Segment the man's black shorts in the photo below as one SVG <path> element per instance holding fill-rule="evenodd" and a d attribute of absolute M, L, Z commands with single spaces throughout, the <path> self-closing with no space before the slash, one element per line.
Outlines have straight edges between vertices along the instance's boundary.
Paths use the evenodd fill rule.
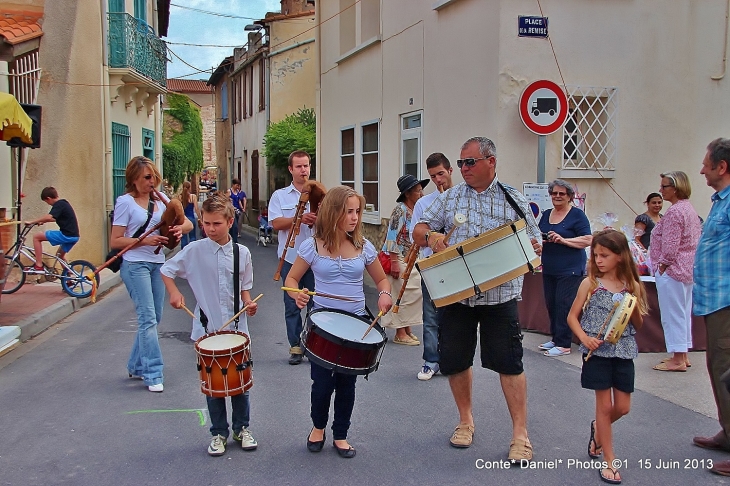
<path fill-rule="evenodd" d="M 472 307 L 458 303 L 446 306 L 440 322 L 439 342 L 440 356 L 440 371 L 445 375 L 456 374 L 472 367 L 476 348 L 478 328 L 482 367 L 490 369 L 500 374 L 517 375 L 523 373 L 523 359 L 522 336 L 518 318 L 517 299 L 496 305 L 479 305 Z"/>

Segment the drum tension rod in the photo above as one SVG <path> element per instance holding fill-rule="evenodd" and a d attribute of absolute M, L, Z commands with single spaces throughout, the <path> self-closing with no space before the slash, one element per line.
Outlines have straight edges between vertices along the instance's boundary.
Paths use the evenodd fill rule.
<path fill-rule="evenodd" d="M 476 283 L 467 263 L 465 259 L 463 248 L 461 245 L 455 248 L 457 252 L 461 257 L 464 262 L 466 268 L 470 278 L 472 281 L 476 299 L 479 299 L 482 295 L 482 291 Z"/>

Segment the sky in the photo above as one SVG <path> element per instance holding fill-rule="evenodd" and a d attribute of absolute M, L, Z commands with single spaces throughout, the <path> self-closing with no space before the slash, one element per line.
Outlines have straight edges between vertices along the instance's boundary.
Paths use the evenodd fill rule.
<path fill-rule="evenodd" d="M 168 35 L 164 40 L 168 42 L 171 60 L 168 64 L 168 78 L 181 77 L 185 79 L 202 79 L 207 81 L 213 69 L 217 67 L 224 58 L 233 54 L 233 47 L 200 47 L 181 45 L 177 43 L 241 46 L 246 43 L 248 32 L 244 32 L 245 25 L 253 23 L 253 19 L 262 19 L 267 12 L 279 12 L 281 7 L 280 0 L 171 0 Z M 226 15 L 249 18 L 231 18 L 207 14 L 178 7 L 177 5 Z M 208 71 L 203 73 L 197 73 L 198 69 Z M 186 65 L 176 55 L 181 58 L 192 67 Z"/>

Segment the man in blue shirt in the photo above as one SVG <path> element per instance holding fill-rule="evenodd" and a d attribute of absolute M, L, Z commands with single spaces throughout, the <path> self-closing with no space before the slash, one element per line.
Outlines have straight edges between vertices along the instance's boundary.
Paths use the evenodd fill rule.
<path fill-rule="evenodd" d="M 712 207 L 705 223 L 696 253 L 694 266 L 693 311 L 695 315 L 704 316 L 707 336 L 707 364 L 722 430 L 712 437 L 697 437 L 693 439 L 694 444 L 700 447 L 730 452 L 730 393 L 721 380 L 721 375 L 730 368 L 730 284 L 730 139 L 718 138 L 708 145 L 700 173 L 704 175 L 708 185 L 716 191 L 712 196 Z M 730 460 L 714 462 L 711 472 L 725 476 L 730 476 Z"/>

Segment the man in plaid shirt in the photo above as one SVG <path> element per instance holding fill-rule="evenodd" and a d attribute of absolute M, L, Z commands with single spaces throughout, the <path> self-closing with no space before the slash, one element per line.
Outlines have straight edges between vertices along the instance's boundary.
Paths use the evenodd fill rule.
<path fill-rule="evenodd" d="M 513 433 L 507 458 L 518 466 L 522 460 L 532 461 L 532 447 L 527 434 L 527 400 L 526 381 L 522 361 L 522 338 L 517 311 L 517 301 L 522 291 L 522 277 L 520 276 L 486 292 L 444 307 L 439 339 L 441 373 L 449 377 L 449 382 L 460 416 L 460 422 L 450 440 L 452 446 L 462 448 L 469 447 L 473 441 L 474 425 L 472 410 L 472 368 L 478 333 L 480 342 L 482 366 L 498 373 L 513 425 Z M 446 249 L 445 235 L 437 231 L 448 232 L 453 225 L 454 214 L 461 213 L 467 217 L 467 223 L 457 228 L 450 238 L 449 244 L 455 244 L 522 217 L 510 204 L 506 192 L 525 215 L 528 233 L 537 254 L 541 254 L 540 232 L 524 196 L 512 187 L 499 183 L 496 176 L 496 147 L 490 139 L 475 136 L 463 143 L 457 164 L 465 182 L 457 185 L 440 195 L 424 213 L 413 232 L 413 241 L 422 246 L 429 246 L 436 253 Z"/>

